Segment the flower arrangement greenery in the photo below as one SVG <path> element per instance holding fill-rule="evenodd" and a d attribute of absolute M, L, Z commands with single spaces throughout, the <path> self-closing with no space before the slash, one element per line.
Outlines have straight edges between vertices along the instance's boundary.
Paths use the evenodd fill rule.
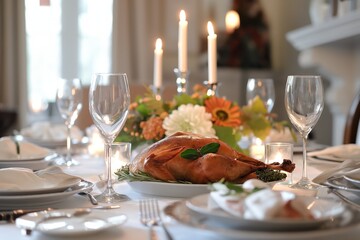
<path fill-rule="evenodd" d="M 264 140 L 269 134 L 272 128 L 280 130 L 289 125 L 286 121 L 278 122 L 274 121 L 275 115 L 267 112 L 264 102 L 258 97 L 254 98 L 250 103 L 241 108 L 237 103 L 218 96 L 208 96 L 206 93 L 207 89 L 201 85 L 195 85 L 193 91 L 192 95 L 183 94 L 177 95 L 170 101 L 165 101 L 156 97 L 150 90 L 142 97 L 137 97 L 135 102 L 131 103 L 128 118 L 123 129 L 115 141 L 131 142 L 134 148 L 143 143 L 152 143 L 160 140 L 167 136 L 179 131 L 190 132 L 199 134 L 209 137 L 215 137 L 225 142 L 236 150 L 243 151 L 238 144 L 241 137 L 251 135 Z"/>

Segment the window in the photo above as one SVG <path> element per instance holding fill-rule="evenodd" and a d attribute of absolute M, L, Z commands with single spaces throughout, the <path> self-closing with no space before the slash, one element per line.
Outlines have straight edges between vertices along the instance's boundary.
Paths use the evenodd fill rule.
<path fill-rule="evenodd" d="M 80 78 L 85 86 L 90 84 L 91 75 L 95 72 L 109 72 L 111 67 L 111 47 L 112 25 L 112 12 L 113 0 L 81 0 L 77 1 L 65 0 L 51 0 L 50 5 L 42 6 L 41 1 L 25 0 L 26 8 L 26 38 L 27 50 L 28 92 L 29 104 L 30 108 L 33 112 L 44 111 L 47 107 L 47 102 L 55 102 L 56 86 L 56 82 L 58 78 Z"/>

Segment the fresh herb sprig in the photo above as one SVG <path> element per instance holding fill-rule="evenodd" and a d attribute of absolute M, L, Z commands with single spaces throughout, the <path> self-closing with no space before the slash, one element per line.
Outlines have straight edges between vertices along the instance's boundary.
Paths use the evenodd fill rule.
<path fill-rule="evenodd" d="M 153 177 L 149 174 L 145 172 L 139 170 L 135 172 L 131 172 L 129 167 L 131 167 L 129 165 L 125 165 L 119 169 L 114 173 L 118 176 L 118 180 L 121 181 L 142 181 L 161 182 L 166 182 Z M 167 181 L 167 182 L 172 183 L 179 183 L 192 184 L 191 182 L 185 181 Z"/>
<path fill-rule="evenodd" d="M 288 176 L 286 174 L 279 171 L 280 170 L 275 170 L 267 168 L 265 169 L 261 169 L 256 171 L 257 178 L 262 181 L 267 182 L 279 181 L 284 179 Z"/>
<path fill-rule="evenodd" d="M 218 143 L 210 143 L 199 149 L 201 150 L 190 148 L 185 150 L 179 155 L 183 158 L 190 160 L 195 160 L 202 156 L 203 156 L 209 153 L 216 153 L 218 150 L 220 146 L 220 144 Z"/>

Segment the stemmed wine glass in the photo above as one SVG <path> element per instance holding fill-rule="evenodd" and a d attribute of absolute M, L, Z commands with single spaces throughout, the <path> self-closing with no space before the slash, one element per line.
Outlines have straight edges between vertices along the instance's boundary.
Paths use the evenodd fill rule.
<path fill-rule="evenodd" d="M 273 79 L 269 78 L 250 78 L 247 83 L 246 94 L 246 99 L 249 104 L 255 97 L 259 97 L 264 103 L 268 113 L 270 113 L 274 105 L 275 101 L 275 91 L 274 86 Z M 255 158 L 260 159 L 264 158 L 264 149 L 263 140 L 254 136 L 252 136 L 250 140 L 251 142 L 250 151 L 250 155 Z"/>
<path fill-rule="evenodd" d="M 60 79 L 56 95 L 56 102 L 58 110 L 61 116 L 65 120 L 65 124 L 67 128 L 67 153 L 64 159 L 57 161 L 57 164 L 70 166 L 79 164 L 78 162 L 72 159 L 71 154 L 71 128 L 74 124 L 82 108 L 82 85 L 80 79 L 74 78 L 76 79 Z"/>
<path fill-rule="evenodd" d="M 275 92 L 273 79 L 269 78 L 263 78 L 265 79 L 260 78 L 256 79 L 254 78 L 250 78 L 252 79 L 248 79 L 246 93 L 247 102 L 249 102 L 255 98 L 257 96 L 265 103 L 268 113 L 270 113 L 274 105 L 275 101 Z"/>
<path fill-rule="evenodd" d="M 302 176 L 300 180 L 290 187 L 302 189 L 314 189 L 318 188 L 318 185 L 312 182 L 307 175 L 307 162 L 306 141 L 308 136 L 320 117 L 324 106 L 322 81 L 320 76 L 288 76 L 285 91 L 285 107 L 288 115 L 291 122 L 299 132 L 303 140 L 303 161 Z"/>
<path fill-rule="evenodd" d="M 119 194 L 115 192 L 112 186 L 111 171 L 111 145 L 118 134 L 123 127 L 127 117 L 130 100 L 130 94 L 127 76 L 125 73 L 114 74 L 116 73 L 108 73 L 102 74 L 94 74 L 91 82 L 89 96 L 89 107 L 90 113 L 95 124 L 104 139 L 105 145 L 105 159 L 107 167 L 106 183 L 106 188 L 102 194 L 95 196 L 99 202 L 112 203 L 130 199 L 125 195 Z"/>

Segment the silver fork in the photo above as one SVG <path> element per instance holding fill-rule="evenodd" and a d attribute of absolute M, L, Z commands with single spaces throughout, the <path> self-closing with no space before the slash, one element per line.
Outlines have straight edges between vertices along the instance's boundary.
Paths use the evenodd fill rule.
<path fill-rule="evenodd" d="M 153 240 L 157 239 L 155 234 L 153 231 L 153 227 L 156 226 L 161 226 L 163 229 L 165 233 L 168 240 L 173 240 L 173 239 L 166 227 L 163 223 L 160 215 L 160 211 L 158 203 L 159 202 L 155 199 L 146 199 L 144 200 L 140 200 L 139 206 L 140 210 L 140 219 L 141 223 L 148 227 L 149 227 L 149 235 L 148 239 Z"/>

